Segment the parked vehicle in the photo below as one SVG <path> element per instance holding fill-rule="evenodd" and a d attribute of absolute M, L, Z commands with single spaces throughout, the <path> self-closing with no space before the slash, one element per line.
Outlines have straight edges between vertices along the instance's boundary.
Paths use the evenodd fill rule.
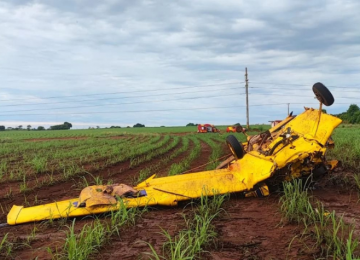
<path fill-rule="evenodd" d="M 210 124 L 198 124 L 197 133 L 216 133 L 220 132 L 219 129 L 217 129 L 214 125 Z"/>
<path fill-rule="evenodd" d="M 228 126 L 226 130 L 227 133 L 231 132 L 236 133 L 234 132 L 240 133 L 244 131 L 245 130 L 242 126 L 238 125 L 233 125 L 235 126 Z"/>

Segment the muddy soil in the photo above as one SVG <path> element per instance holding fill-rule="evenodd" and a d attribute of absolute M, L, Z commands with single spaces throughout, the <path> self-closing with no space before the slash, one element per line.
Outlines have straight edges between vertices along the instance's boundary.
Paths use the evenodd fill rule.
<path fill-rule="evenodd" d="M 318 189 L 313 191 L 312 195 L 323 204 L 325 209 L 330 212 L 335 211 L 337 216 L 340 218 L 342 217 L 345 222 L 354 225 L 355 229 L 354 233 L 356 237 L 360 237 L 360 192 L 353 190 L 345 190 L 340 188 L 336 186 L 332 186 L 325 189 Z"/>
<path fill-rule="evenodd" d="M 151 244 L 157 252 L 161 254 L 163 249 L 163 245 L 166 241 L 166 238 L 163 233 L 164 229 L 172 236 L 176 235 L 177 232 L 185 227 L 184 217 L 183 216 L 187 211 L 184 204 L 175 208 L 159 207 L 151 209 L 149 212 L 145 213 L 135 226 L 126 228 L 122 232 L 121 237 L 114 237 L 110 245 L 103 248 L 100 253 L 100 257 L 96 256 L 97 259 L 122 259 L 126 260 L 139 259 L 149 259 L 147 253 L 151 253 L 151 250 L 148 244 Z"/>
<path fill-rule="evenodd" d="M 209 255 L 207 259 L 221 260 L 240 259 L 314 259 L 317 250 L 307 249 L 302 243 L 296 240 L 292 241 L 294 237 L 301 233 L 302 227 L 297 225 L 283 224 L 281 220 L 278 202 L 280 198 L 276 195 L 270 195 L 269 197 L 263 198 L 243 198 L 232 196 L 230 200 L 225 203 L 224 208 L 226 212 L 222 217 L 214 222 L 218 233 L 218 246 L 209 250 Z M 292 242 L 291 247 L 289 251 L 289 244 Z"/>

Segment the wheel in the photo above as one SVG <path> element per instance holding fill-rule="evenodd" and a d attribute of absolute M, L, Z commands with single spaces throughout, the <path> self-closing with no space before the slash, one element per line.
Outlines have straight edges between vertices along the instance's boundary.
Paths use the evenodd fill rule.
<path fill-rule="evenodd" d="M 226 142 L 233 155 L 237 160 L 242 158 L 244 155 L 244 149 L 242 144 L 238 141 L 234 135 L 230 135 L 226 138 Z"/>
<path fill-rule="evenodd" d="M 334 98 L 332 94 L 328 89 L 327 87 L 322 84 L 323 83 L 318 82 L 313 85 L 313 91 L 317 99 L 322 103 L 327 106 L 331 106 L 334 102 Z"/>
<path fill-rule="evenodd" d="M 235 131 L 233 132 L 241 133 L 242 131 L 242 127 L 240 126 L 236 126 Z"/>

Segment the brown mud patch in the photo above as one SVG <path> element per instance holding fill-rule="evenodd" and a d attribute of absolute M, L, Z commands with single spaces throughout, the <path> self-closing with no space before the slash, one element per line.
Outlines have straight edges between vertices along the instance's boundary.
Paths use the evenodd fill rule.
<path fill-rule="evenodd" d="M 313 196 L 322 203 L 327 211 L 335 211 L 336 216 L 343 219 L 345 223 L 353 224 L 355 228 L 354 234 L 358 239 L 360 236 L 360 201 L 359 192 L 352 190 L 345 190 L 340 188 L 336 186 L 327 186 L 327 187 L 315 190 L 312 193 Z"/>
<path fill-rule="evenodd" d="M 180 133 L 164 133 L 167 134 L 174 136 L 184 136 L 189 135 L 196 134 L 196 132 L 184 132 Z"/>
<path fill-rule="evenodd" d="M 183 216 L 186 211 L 181 207 L 179 206 L 174 208 L 164 207 L 157 207 L 144 214 L 138 221 L 135 226 L 129 227 L 122 230 L 120 234 L 120 237 L 114 236 L 111 242 L 111 245 L 107 246 L 101 250 L 99 255 L 95 256 L 94 259 L 111 259 L 115 260 L 120 259 L 124 260 L 143 259 L 150 259 L 143 253 L 148 252 L 150 254 L 151 250 L 147 243 L 151 244 L 158 253 L 162 254 L 162 247 L 166 240 L 165 236 L 163 234 L 163 230 L 167 231 L 171 236 L 175 236 L 179 229 L 184 228 L 185 222 Z"/>
<path fill-rule="evenodd" d="M 232 198 L 223 205 L 226 212 L 222 213 L 221 217 L 213 222 L 218 233 L 218 244 L 216 248 L 210 249 L 207 259 L 221 260 L 240 259 L 314 259 L 314 250 L 306 249 L 302 243 L 293 238 L 301 232 L 303 226 L 293 225 L 281 225 L 281 216 L 279 210 L 279 197 L 274 195 L 264 198 L 236 198 L 235 194 Z M 290 250 L 289 243 L 292 243 Z"/>
<path fill-rule="evenodd" d="M 108 138 L 111 139 L 115 139 L 113 140 L 121 139 L 125 139 L 130 138 L 128 136 L 124 135 L 120 135 L 118 136 L 112 136 Z"/>

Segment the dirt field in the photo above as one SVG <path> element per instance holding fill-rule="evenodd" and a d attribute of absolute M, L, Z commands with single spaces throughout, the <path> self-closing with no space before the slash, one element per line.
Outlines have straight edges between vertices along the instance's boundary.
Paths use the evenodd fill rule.
<path fill-rule="evenodd" d="M 279 194 L 273 194 L 265 198 L 249 198 L 245 199 L 235 193 L 223 206 L 225 211 L 214 222 L 218 235 L 215 243 L 206 248 L 207 253 L 202 254 L 201 259 L 316 259 L 321 256 L 319 249 L 311 247 L 311 238 L 307 239 L 306 244 L 301 240 L 296 238 L 303 230 L 302 226 L 282 222 L 282 217 L 279 210 Z M 94 255 L 93 259 L 147 259 L 146 252 L 150 252 L 149 243 L 160 253 L 166 238 L 161 234 L 163 229 L 174 235 L 185 226 L 183 216 L 190 210 L 187 203 L 183 203 L 174 208 L 158 207 L 151 208 L 139 219 L 135 225 L 123 228 L 119 237 L 115 236 L 101 249 L 99 254 Z M 7 232 L 14 244 L 13 250 L 9 259 L 53 259 L 48 252 L 48 247 L 54 252 L 61 249 L 64 242 L 66 230 L 72 219 L 54 221 L 53 225 L 47 222 L 26 224 L 0 227 L 0 240 Z M 80 177 L 75 177 L 59 182 L 51 186 L 36 188 L 24 194 L 18 191 L 20 181 L 0 183 L 0 203 L 2 207 L 0 218 L 1 223 L 6 223 L 6 214 L 12 205 L 23 205 L 28 206 L 77 197 L 81 189 L 79 187 Z M 312 194 L 323 203 L 328 210 L 335 210 L 338 215 L 344 214 L 344 221 L 356 224 L 355 234 L 358 238 L 360 234 L 359 219 L 360 207 L 358 203 L 358 193 L 338 188 L 328 183 L 324 185 L 318 185 Z M 122 162 L 101 170 L 92 172 L 93 176 L 100 176 L 105 179 L 111 177 L 116 183 L 128 183 L 133 184 L 140 170 L 157 163 L 164 157 L 180 147 L 180 143 L 165 154 L 132 168 L 129 167 L 130 161 Z M 200 156 L 191 164 L 191 168 L 206 164 L 211 153 L 211 147 L 202 140 Z M 190 142 L 188 151 L 182 153 L 164 166 L 158 176 L 165 176 L 172 164 L 181 162 L 190 152 L 194 147 L 194 143 Z M 84 224 L 91 222 L 92 217 L 76 219 L 76 228 L 78 232 Z M 219 142 L 224 154 L 228 153 L 227 147 Z M 197 169 L 197 171 L 205 170 L 204 166 Z M 13 193 L 9 196 L 10 188 Z"/>

